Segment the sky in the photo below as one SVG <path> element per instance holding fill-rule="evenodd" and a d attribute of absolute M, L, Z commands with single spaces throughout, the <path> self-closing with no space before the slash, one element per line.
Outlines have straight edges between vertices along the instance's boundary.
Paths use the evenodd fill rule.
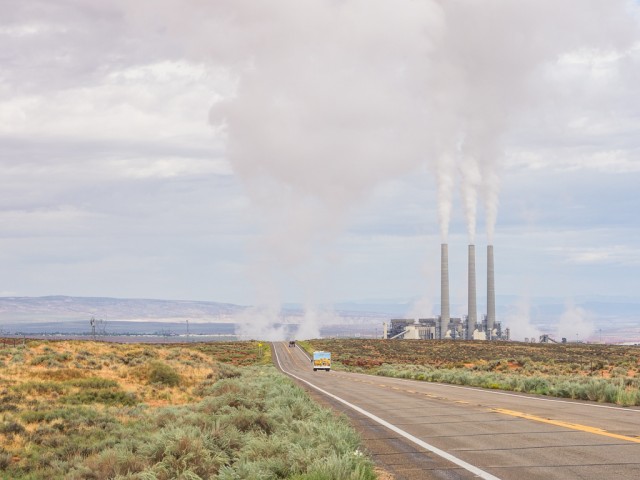
<path fill-rule="evenodd" d="M 272 310 L 287 302 L 302 303 L 311 312 L 319 305 L 342 301 L 417 301 L 427 314 L 438 313 L 440 243 L 449 242 L 451 299 L 465 306 L 468 243 L 477 244 L 478 306 L 484 305 L 486 244 L 494 244 L 498 297 L 574 299 L 595 296 L 638 298 L 640 283 L 640 88 L 640 6 L 627 0 L 450 1 L 372 0 L 184 1 L 0 0 L 0 296 L 60 295 L 205 300 L 264 306 Z"/>

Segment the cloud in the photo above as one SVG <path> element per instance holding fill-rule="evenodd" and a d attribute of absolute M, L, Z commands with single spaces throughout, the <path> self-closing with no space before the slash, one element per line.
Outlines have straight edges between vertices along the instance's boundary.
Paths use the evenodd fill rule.
<path fill-rule="evenodd" d="M 609 246 L 587 247 L 572 247 L 558 248 L 551 250 L 556 254 L 562 256 L 566 262 L 579 265 L 613 265 L 636 266 L 640 265 L 640 249 L 625 245 L 607 245 Z"/>
<path fill-rule="evenodd" d="M 640 173 L 640 156 L 636 148 L 629 150 L 601 150 L 595 151 L 575 148 L 557 149 L 552 149 L 511 151 L 507 154 L 508 165 L 513 168 L 536 171 L 551 171 L 561 174 L 569 174 L 580 171 L 589 171 L 613 174 Z"/>
<path fill-rule="evenodd" d="M 257 3 L 251 0 L 102 2 L 29 0 L 3 3 L 0 25 L 0 218 L 5 277 L 23 279 L 3 290 L 48 293 L 63 275 L 70 291 L 171 297 L 177 291 L 203 298 L 224 291 L 248 304 L 262 297 L 248 288 L 244 268 L 259 267 L 247 277 L 278 286 L 263 296 L 287 300 L 291 295 L 310 305 L 339 291 L 340 297 L 422 296 L 427 289 L 418 267 L 436 240 L 438 193 L 442 231 L 451 228 L 452 245 L 478 221 L 493 225 L 497 215 L 498 190 L 502 190 L 498 237 L 524 243 L 523 230 L 537 240 L 528 253 L 538 264 L 518 263 L 519 248 L 496 249 L 505 274 L 515 279 L 514 263 L 534 272 L 565 256 L 574 265 L 613 265 L 624 270 L 615 247 L 635 258 L 637 223 L 633 201 L 638 180 L 639 62 L 637 7 L 622 1 L 523 1 L 517 5 L 495 0 L 481 3 L 293 0 Z M 35 263 L 31 272 L 17 271 L 32 258 L 41 261 L 48 273 L 41 281 Z M 464 185 L 469 215 L 465 220 L 457 202 Z M 493 206 L 476 220 L 476 198 Z M 562 256 L 550 248 L 563 241 L 574 253 Z M 150 279 L 144 272 L 153 265 L 167 280 Z M 104 268 L 110 281 L 86 281 Z M 608 288 L 632 282 L 622 277 L 609 282 Z M 546 289 L 545 272 L 541 272 L 537 288 Z M 186 275 L 187 265 L 203 277 Z M 241 249 L 253 244 L 252 254 Z"/>

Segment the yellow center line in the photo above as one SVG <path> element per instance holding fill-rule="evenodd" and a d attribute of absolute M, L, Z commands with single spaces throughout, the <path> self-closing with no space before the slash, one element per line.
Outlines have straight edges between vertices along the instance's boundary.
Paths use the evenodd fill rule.
<path fill-rule="evenodd" d="M 287 348 L 285 349 L 290 356 L 291 357 L 293 358 L 293 353 L 291 352 L 291 348 L 287 346 Z M 283 345 L 285 345 L 284 342 Z"/>
<path fill-rule="evenodd" d="M 583 432 L 590 433 L 617 439 L 636 443 L 640 443 L 640 437 L 634 437 L 617 434 L 609 432 L 600 428 L 583 425 L 540 417 L 531 414 L 505 409 L 495 408 L 490 411 L 516 417 L 539 422 Z M 419 394 L 419 392 L 412 390 L 404 390 L 398 387 L 385 384 L 378 383 L 377 387 L 388 388 L 414 394 Z M 428 393 L 422 393 L 426 397 L 435 399 L 448 400 L 444 397 L 439 397 L 436 395 Z M 353 381 L 373 385 L 377 383 L 370 381 L 357 379 L 353 379 Z M 453 402 L 460 404 L 470 404 L 469 402 L 461 400 Z"/>
<path fill-rule="evenodd" d="M 613 433 L 607 431 L 599 428 L 567 422 L 539 417 L 531 414 L 509 410 L 496 408 L 490 410 L 494 412 L 521 418 L 539 422 L 553 425 L 580 431 L 609 437 L 636 443 L 640 443 L 640 438 L 627 436 Z"/>

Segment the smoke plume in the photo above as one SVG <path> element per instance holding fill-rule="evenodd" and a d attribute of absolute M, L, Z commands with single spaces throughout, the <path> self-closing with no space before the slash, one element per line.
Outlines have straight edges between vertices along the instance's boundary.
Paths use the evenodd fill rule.
<path fill-rule="evenodd" d="M 457 171 L 471 241 L 475 236 L 478 197 L 484 201 L 487 236 L 492 244 L 498 208 L 502 140 L 511 123 L 554 86 L 542 74 L 561 55 L 583 48 L 615 49 L 629 42 L 634 20 L 629 15 L 626 0 L 485 0 L 421 0 L 280 0 L 260 3 L 253 0 L 166 0 L 121 2 L 132 25 L 173 38 L 175 51 L 194 60 L 224 67 L 235 79 L 236 91 L 211 107 L 211 123 L 225 134 L 227 157 L 252 198 L 262 231 L 251 263 L 258 304 L 266 307 L 249 321 L 268 330 L 276 319 L 286 278 L 296 278 L 309 309 L 302 329 L 312 335 L 317 333 L 316 295 L 327 282 L 324 269 L 313 267 L 314 263 L 331 264 L 330 243 L 348 223 L 349 210 L 380 182 L 428 164 L 437 183 L 440 231 L 444 242 L 448 236 Z"/>
<path fill-rule="evenodd" d="M 438 161 L 437 176 L 443 237 L 448 230 L 451 207 L 451 197 L 445 194 L 452 184 L 450 173 L 455 169 L 441 164 L 458 159 L 462 197 L 470 241 L 475 237 L 478 189 L 482 189 L 482 197 L 485 209 L 485 223 L 489 244 L 493 243 L 499 200 L 500 161 L 503 154 L 502 141 L 511 124 L 539 99 L 555 88 L 543 75 L 544 68 L 555 63 L 560 56 L 581 49 L 609 50 L 623 47 L 631 42 L 631 33 L 637 28 L 628 8 L 633 5 L 623 0 L 611 2 L 572 0 L 561 2 L 549 0 L 528 0 L 516 2 L 505 0 L 492 0 L 481 2 L 456 0 L 439 2 L 442 26 L 434 42 L 429 89 L 434 110 L 438 118 L 437 136 L 441 142 L 436 153 Z M 458 142 L 459 156 L 447 154 L 456 148 Z"/>
<path fill-rule="evenodd" d="M 349 209 L 381 181 L 417 167 L 424 161 L 430 138 L 424 128 L 429 125 L 428 111 L 424 108 L 426 67 L 432 46 L 428 32 L 437 16 L 432 4 L 414 4 L 408 9 L 386 2 L 353 1 L 341 2 L 278 2 L 260 12 L 258 25 L 253 2 L 222 2 L 232 14 L 223 26 L 227 38 L 233 39 L 247 64 L 238 70 L 238 92 L 232 100 L 213 106 L 211 114 L 212 123 L 224 126 L 227 139 L 227 154 L 235 170 L 245 182 L 262 219 L 262 235 L 255 250 L 266 257 L 259 263 L 273 284 L 283 272 L 298 278 L 307 311 L 300 327 L 299 336 L 317 335 L 321 317 L 317 305 L 323 301 L 316 296 L 328 278 L 312 266 L 319 257 L 325 264 L 331 261 L 327 249 L 347 221 Z M 247 25 L 253 27 L 247 38 Z"/>
<path fill-rule="evenodd" d="M 569 301 L 566 306 L 565 312 L 561 316 L 557 325 L 557 334 L 558 338 L 565 337 L 569 342 L 576 341 L 587 341 L 596 332 L 596 323 L 593 314 L 583 308 L 575 306 L 573 302 Z"/>
<path fill-rule="evenodd" d="M 505 323 L 509 326 L 510 332 L 510 338 L 513 340 L 522 341 L 526 338 L 532 338 L 537 341 L 542 332 L 539 328 L 532 324 L 531 319 L 531 302 L 529 297 L 521 297 L 511 309 L 511 312 L 506 316 Z"/>

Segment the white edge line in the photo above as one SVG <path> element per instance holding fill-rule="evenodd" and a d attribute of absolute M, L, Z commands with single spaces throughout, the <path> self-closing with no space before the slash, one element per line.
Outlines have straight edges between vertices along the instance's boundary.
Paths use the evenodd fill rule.
<path fill-rule="evenodd" d="M 324 390 L 304 379 L 284 370 L 278 356 L 276 345 L 274 343 L 274 350 L 277 362 L 282 372 L 308 385 L 318 391 L 342 403 L 352 409 L 362 414 L 419 446 L 459 466 L 485 480 L 500 480 L 499 478 L 444 451 L 434 446 L 429 444 L 371 413 L 329 392 Z"/>
<path fill-rule="evenodd" d="M 296 342 L 296 348 L 297 348 L 306 356 L 309 361 L 311 361 L 311 357 L 309 356 L 305 350 L 303 350 Z"/>
<path fill-rule="evenodd" d="M 351 372 L 340 372 L 380 379 L 381 378 L 386 378 L 403 382 L 423 384 L 431 384 L 449 388 L 477 391 L 490 394 L 508 396 L 545 402 L 562 403 L 586 407 L 617 410 L 627 412 L 640 413 L 640 409 L 636 409 L 632 407 L 622 407 L 589 403 L 579 400 L 571 401 L 555 398 L 545 398 L 530 396 L 523 393 L 512 393 L 494 390 L 478 387 L 473 387 L 449 384 L 438 382 L 430 382 L 418 380 L 361 373 Z M 300 349 L 303 353 L 310 360 L 309 355 L 300 347 L 296 343 L 296 347 Z"/>
<path fill-rule="evenodd" d="M 636 409 L 632 407 L 618 407 L 614 406 L 593 404 L 578 400 L 574 401 L 569 401 L 560 399 L 535 397 L 524 394 L 512 393 L 492 390 L 479 387 L 471 387 L 449 384 L 438 382 L 432 382 L 410 379 L 360 373 L 352 372 L 339 372 L 365 376 L 379 379 L 383 378 L 412 383 L 437 385 L 447 388 L 470 390 L 497 395 L 509 396 L 518 398 L 538 401 L 558 403 L 562 403 L 579 406 L 617 410 L 628 412 L 640 413 L 640 409 Z"/>

